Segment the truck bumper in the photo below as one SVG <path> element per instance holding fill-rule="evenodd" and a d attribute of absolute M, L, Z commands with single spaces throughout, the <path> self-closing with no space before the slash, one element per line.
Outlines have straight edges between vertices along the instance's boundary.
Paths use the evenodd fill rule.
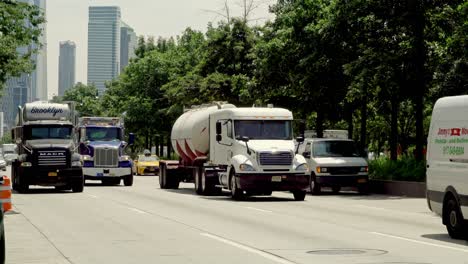
<path fill-rule="evenodd" d="M 85 179 L 96 180 L 100 180 L 104 178 L 117 178 L 130 175 L 132 174 L 131 168 L 127 167 L 128 168 L 102 168 L 90 167 L 87 167 L 83 168 L 83 173 L 85 177 Z"/>
<path fill-rule="evenodd" d="M 263 174 L 236 174 L 236 180 L 238 185 L 242 190 L 249 191 L 285 191 L 306 190 L 309 185 L 309 178 L 310 176 L 303 173 L 299 174 L 289 174 L 267 173 Z"/>
<path fill-rule="evenodd" d="M 53 186 L 63 186 L 72 184 L 75 181 L 83 181 L 83 172 L 81 167 L 67 168 L 59 169 L 51 168 L 43 169 L 45 168 L 29 167 L 21 167 L 19 173 L 22 175 L 26 176 L 25 178 L 29 186 L 30 185 Z"/>
<path fill-rule="evenodd" d="M 332 186 L 351 187 L 356 186 L 362 184 L 367 184 L 368 182 L 368 175 L 341 175 L 337 176 L 335 175 L 331 175 L 327 176 L 317 175 L 315 179 L 317 183 L 323 186 Z"/>

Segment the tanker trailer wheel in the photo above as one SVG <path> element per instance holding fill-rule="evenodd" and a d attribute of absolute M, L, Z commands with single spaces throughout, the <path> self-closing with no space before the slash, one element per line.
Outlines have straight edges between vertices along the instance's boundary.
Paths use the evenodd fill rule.
<path fill-rule="evenodd" d="M 207 177 L 207 173 L 206 168 L 202 168 L 199 170 L 200 174 L 199 172 L 200 178 L 199 176 L 201 188 L 201 193 L 204 195 L 213 195 L 220 194 L 222 193 L 222 189 L 218 187 L 216 187 L 212 180 L 210 182 Z"/>
<path fill-rule="evenodd" d="M 167 169 L 166 171 L 166 166 L 165 164 L 161 164 L 160 168 L 159 179 L 159 184 L 161 189 L 167 189 L 166 179 Z"/>
<path fill-rule="evenodd" d="M 238 201 L 244 199 L 244 193 L 237 185 L 235 173 L 233 168 L 231 171 L 231 177 L 230 175 L 231 182 L 230 186 L 231 190 L 231 194 L 233 199 Z"/>
<path fill-rule="evenodd" d="M 164 180 L 166 187 L 166 189 L 178 189 L 179 187 L 179 176 L 177 173 L 177 171 L 172 170 L 168 170 L 166 167 Z"/>

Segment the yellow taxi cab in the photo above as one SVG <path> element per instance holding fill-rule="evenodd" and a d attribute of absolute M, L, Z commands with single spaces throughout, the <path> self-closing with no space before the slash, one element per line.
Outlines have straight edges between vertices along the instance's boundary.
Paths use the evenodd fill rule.
<path fill-rule="evenodd" d="M 150 155 L 146 154 L 142 155 L 137 156 L 139 157 L 134 161 L 134 172 L 138 175 L 158 175 L 159 173 L 159 160 L 160 160 L 158 156 L 149 154 Z"/>

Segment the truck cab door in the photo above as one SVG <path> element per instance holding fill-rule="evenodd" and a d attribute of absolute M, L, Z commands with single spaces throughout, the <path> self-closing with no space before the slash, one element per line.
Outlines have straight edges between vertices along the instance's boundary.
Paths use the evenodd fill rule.
<path fill-rule="evenodd" d="M 232 149 L 233 140 L 232 125 L 232 120 L 217 120 L 221 125 L 221 130 L 219 135 L 221 136 L 219 142 L 217 139 L 214 148 L 215 153 L 213 153 L 214 158 L 214 162 L 218 164 L 229 165 L 231 158 L 233 154 Z"/>

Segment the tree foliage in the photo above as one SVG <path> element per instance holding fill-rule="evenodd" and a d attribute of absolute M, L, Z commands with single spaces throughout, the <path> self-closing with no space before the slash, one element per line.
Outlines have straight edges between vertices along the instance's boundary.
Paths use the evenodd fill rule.
<path fill-rule="evenodd" d="M 32 54 L 36 53 L 40 45 L 39 37 L 42 33 L 39 25 L 45 22 L 42 12 L 37 6 L 12 0 L 4 0 L 0 2 L 0 88 L 8 78 L 14 76 L 18 76 L 22 73 L 27 72 L 31 72 L 34 68 L 31 58 Z"/>

